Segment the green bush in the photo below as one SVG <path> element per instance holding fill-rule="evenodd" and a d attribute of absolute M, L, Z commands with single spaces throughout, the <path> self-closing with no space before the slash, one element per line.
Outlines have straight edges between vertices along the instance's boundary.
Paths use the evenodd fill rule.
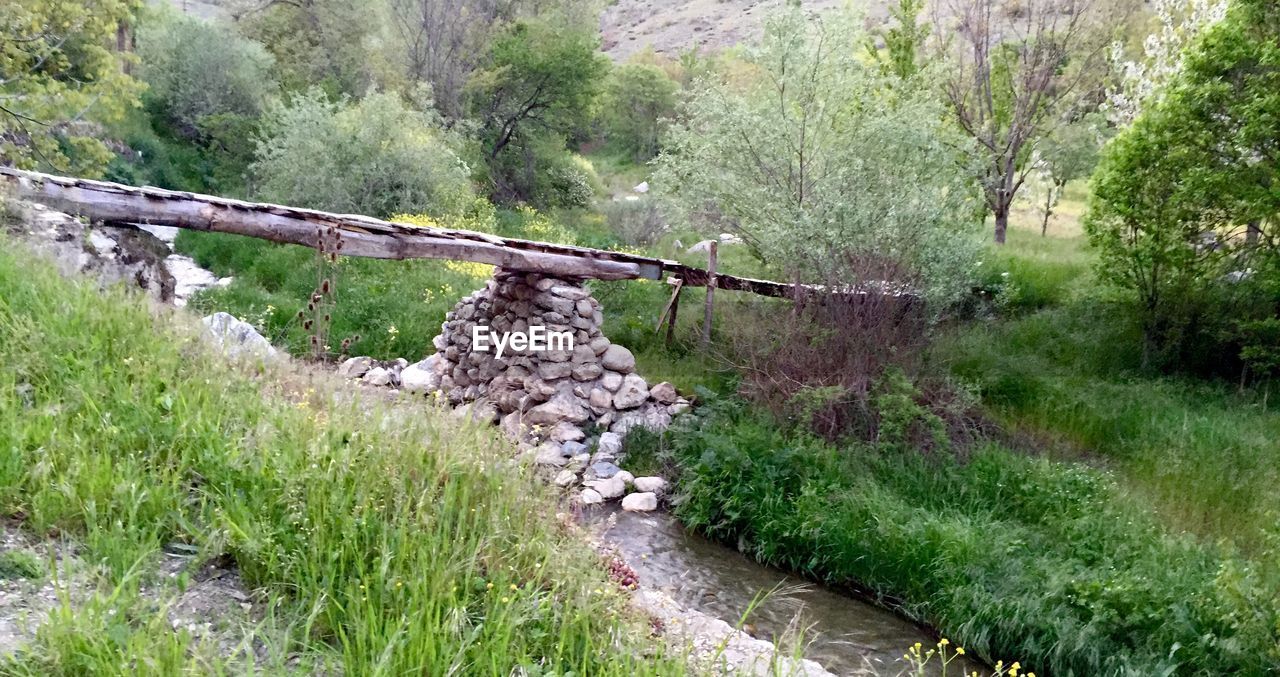
<path fill-rule="evenodd" d="M 1261 674 L 1280 668 L 1280 573 L 1274 565 L 1256 566 L 1221 548 L 1165 532 L 1145 509 L 1125 497 L 1108 474 L 1082 466 L 1024 457 L 994 445 L 976 449 L 964 464 L 937 455 L 928 459 L 864 447 L 838 448 L 783 432 L 740 403 L 721 400 L 673 427 L 663 447 L 651 437 L 647 449 L 634 449 L 640 464 L 677 466 L 676 513 L 687 526 L 737 547 L 757 559 L 836 586 L 868 589 L 988 659 L 1017 657 L 1026 666 L 1056 674 Z"/>
<path fill-rule="evenodd" d="M 138 37 L 138 50 L 142 60 L 141 77 L 149 86 L 146 97 L 150 108 L 187 139 L 204 138 L 208 133 L 206 119 L 212 116 L 232 116 L 252 120 L 261 114 L 268 100 L 278 90 L 273 76 L 274 60 L 262 45 L 241 36 L 229 28 L 173 13 L 161 13 L 156 21 L 145 24 Z"/>
<path fill-rule="evenodd" d="M 659 142 L 665 128 L 666 120 L 675 115 L 679 86 L 659 67 L 649 64 L 627 64 L 613 68 L 607 81 L 601 109 L 608 143 L 622 152 L 626 152 L 637 162 L 645 162 L 655 157 L 660 149 Z"/>
<path fill-rule="evenodd" d="M 438 216 L 459 214 L 471 204 L 473 193 L 469 178 L 470 170 L 461 157 L 461 140 L 444 128 L 438 116 L 410 108 L 395 94 L 373 93 L 358 101 L 331 102 L 315 89 L 268 109 L 252 170 L 259 197 L 273 202 L 332 211 L 384 217 L 399 213 L 426 213 Z"/>

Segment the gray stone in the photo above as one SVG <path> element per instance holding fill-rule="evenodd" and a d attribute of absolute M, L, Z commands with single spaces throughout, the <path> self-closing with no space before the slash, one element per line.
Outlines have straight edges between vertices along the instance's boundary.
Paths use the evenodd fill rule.
<path fill-rule="evenodd" d="M 655 385 L 651 388 L 649 393 L 651 398 L 660 403 L 668 405 L 675 403 L 679 396 L 672 384 L 665 381 Z"/>
<path fill-rule="evenodd" d="M 560 297 L 574 301 L 579 301 L 588 298 L 589 292 L 581 287 L 577 286 L 563 285 L 556 285 L 549 288 L 550 293 Z"/>
<path fill-rule="evenodd" d="M 611 344 L 611 342 L 605 337 L 599 336 L 590 340 L 589 344 L 594 354 L 598 356 L 604 353 Z"/>
<path fill-rule="evenodd" d="M 571 374 L 574 380 L 585 382 L 594 380 L 601 376 L 603 369 L 599 364 L 591 363 L 586 364 L 580 364 L 572 368 Z"/>
<path fill-rule="evenodd" d="M 668 411 L 671 416 L 675 416 L 689 411 L 691 407 L 690 403 L 686 402 L 678 402 L 671 405 L 668 409 Z"/>
<path fill-rule="evenodd" d="M 598 492 L 602 498 L 609 500 L 621 497 L 626 491 L 625 484 L 622 479 L 615 477 L 605 479 L 589 480 L 583 484 Z"/>
<path fill-rule="evenodd" d="M 607 432 L 601 434 L 596 448 L 599 453 L 608 454 L 616 457 L 621 455 L 623 438 L 620 434 L 613 432 Z"/>
<path fill-rule="evenodd" d="M 656 408 L 651 405 L 641 409 L 637 409 L 623 413 L 610 425 L 610 431 L 625 435 L 633 427 L 640 426 L 656 432 L 664 430 L 670 425 L 671 417 L 665 408 Z"/>
<path fill-rule="evenodd" d="M 652 476 L 640 477 L 634 479 L 634 485 L 638 492 L 647 492 L 657 494 L 663 493 L 666 489 L 667 483 L 662 477 Z"/>
<path fill-rule="evenodd" d="M 589 299 L 584 298 L 578 301 L 575 306 L 578 315 L 586 319 L 590 320 L 594 312 L 594 308 Z"/>
<path fill-rule="evenodd" d="M 606 349 L 601 358 L 602 366 L 606 369 L 625 374 L 634 371 L 635 367 L 635 359 L 632 353 L 626 348 L 620 345 L 612 344 Z"/>
<path fill-rule="evenodd" d="M 590 466 L 589 470 L 594 473 L 597 478 L 604 479 L 612 478 L 622 470 L 618 466 L 610 462 L 599 462 Z"/>
<path fill-rule="evenodd" d="M 560 379 L 570 376 L 575 366 L 568 362 L 547 362 L 543 361 L 538 367 L 538 374 L 540 378 L 547 381 Z"/>
<path fill-rule="evenodd" d="M 633 512 L 647 512 L 655 510 L 658 506 L 657 497 L 654 493 L 648 492 L 639 492 L 627 495 L 622 501 L 622 506 L 623 510 Z"/>
<path fill-rule="evenodd" d="M 439 359 L 436 354 L 426 360 L 410 365 L 402 370 L 399 376 L 402 389 L 415 393 L 424 393 L 433 391 L 439 388 L 441 377 L 435 370 L 433 366 L 428 364 L 428 361 L 434 358 Z"/>
<path fill-rule="evenodd" d="M 224 312 L 219 312 L 203 318 L 202 322 L 211 336 L 225 354 L 232 358 L 249 357 L 261 359 L 268 359 L 276 357 L 276 352 L 267 339 L 257 332 L 252 325 Z"/>
<path fill-rule="evenodd" d="M 610 371 L 604 371 L 600 380 L 600 385 L 607 390 L 611 392 L 616 392 L 622 384 L 623 376 L 618 373 Z"/>
<path fill-rule="evenodd" d="M 593 388 L 589 396 L 589 402 L 590 406 L 601 409 L 607 409 L 612 406 L 613 395 L 609 391 L 602 388 Z"/>
<path fill-rule="evenodd" d="M 375 366 L 375 362 L 372 357 L 363 356 L 361 357 L 353 357 L 346 360 L 340 365 L 337 371 L 338 375 L 345 378 L 360 378 L 371 369 Z"/>
<path fill-rule="evenodd" d="M 545 442 L 534 449 L 535 461 L 538 465 L 561 466 L 565 465 L 569 459 L 563 452 L 560 445 L 550 442 Z"/>
<path fill-rule="evenodd" d="M 582 491 L 579 497 L 581 503 L 585 505 L 594 505 L 603 503 L 604 500 L 600 493 L 593 489 L 587 488 Z"/>
<path fill-rule="evenodd" d="M 553 480 L 554 484 L 560 487 L 567 487 L 577 482 L 577 474 L 571 470 L 566 469 L 559 472 Z"/>
<path fill-rule="evenodd" d="M 622 385 L 614 395 L 613 402 L 615 409 L 622 410 L 634 408 L 640 406 L 648 399 L 649 395 L 647 384 L 643 378 L 635 374 L 628 374 L 623 380 Z"/>
<path fill-rule="evenodd" d="M 585 438 L 585 433 L 578 427 L 567 422 L 562 421 L 554 426 L 551 431 L 550 437 L 553 441 L 560 442 L 579 442 Z"/>
<path fill-rule="evenodd" d="M 562 442 L 561 446 L 562 452 L 567 456 L 576 456 L 586 452 L 588 447 L 580 441 L 572 440 Z"/>
<path fill-rule="evenodd" d="M 390 384 L 392 379 L 392 372 L 382 367 L 374 367 L 366 372 L 362 377 L 362 381 L 368 384 L 376 386 L 385 386 Z"/>

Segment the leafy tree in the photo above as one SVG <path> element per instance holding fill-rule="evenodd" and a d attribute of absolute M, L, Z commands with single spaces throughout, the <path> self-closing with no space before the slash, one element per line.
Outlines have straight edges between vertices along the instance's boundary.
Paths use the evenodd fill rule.
<path fill-rule="evenodd" d="M 0 5 L 0 162 L 86 176 L 100 175 L 111 157 L 99 124 L 117 120 L 130 108 L 138 105 L 142 85 L 127 74 L 128 56 L 117 53 L 117 40 L 124 38 L 140 3 L 135 0 L 8 0 Z"/>
<path fill-rule="evenodd" d="M 674 115 L 678 86 L 662 69 L 654 65 L 640 64 L 627 64 L 614 69 L 607 84 L 602 107 L 609 141 L 632 155 L 637 162 L 644 162 L 654 157 L 659 149 L 659 138 L 666 120 Z"/>
<path fill-rule="evenodd" d="M 386 6 L 385 2 L 350 2 L 346 0 L 224 0 L 241 33 L 267 47 L 276 60 L 279 80 L 286 89 L 298 92 L 318 85 L 331 96 L 362 96 L 386 68 L 383 50 L 379 49 L 380 35 L 384 31 Z"/>
<path fill-rule="evenodd" d="M 357 102 L 331 102 L 317 89 L 269 109 L 253 169 L 260 196 L 271 201 L 326 210 L 384 217 L 398 213 L 423 213 L 442 216 L 458 213 L 473 201 L 468 169 L 458 154 L 460 141 L 445 129 L 436 115 L 407 107 L 396 94 L 374 93 Z"/>
<path fill-rule="evenodd" d="M 925 7 L 925 0 L 898 0 L 897 4 L 890 8 L 890 18 L 894 24 L 891 28 L 879 30 L 876 35 L 884 44 L 883 50 L 873 41 L 869 41 L 868 52 L 885 70 L 903 79 L 909 79 L 921 71 L 925 45 L 931 30 L 930 24 L 920 22 L 920 16 Z"/>
<path fill-rule="evenodd" d="M 763 45 L 745 55 L 756 75 L 750 83 L 707 82 L 695 88 L 658 161 L 655 185 L 681 208 L 684 218 L 712 232 L 733 228 L 762 260 L 792 277 L 843 284 L 880 279 L 908 280 L 922 288 L 938 309 L 964 292 L 976 251 L 977 201 L 969 174 L 968 142 L 945 122 L 945 110 L 927 86 L 901 86 L 888 93 L 887 75 L 846 47 L 864 39 L 852 18 L 839 14 L 808 21 L 800 10 L 790 9 L 768 21 Z"/>
<path fill-rule="evenodd" d="M 1168 89 L 1107 147 L 1093 181 L 1094 197 L 1085 227 L 1099 252 L 1102 277 L 1134 293 L 1141 307 L 1147 359 L 1155 348 L 1182 350 L 1187 330 L 1203 323 L 1210 306 L 1220 305 L 1206 299 L 1207 292 L 1221 288 L 1222 274 L 1240 269 L 1228 279 L 1248 281 L 1248 269 L 1277 270 L 1261 259 L 1274 259 L 1277 253 L 1276 218 L 1280 211 L 1280 70 L 1280 7 L 1268 0 L 1236 0 L 1222 21 L 1206 31 L 1185 55 L 1182 71 L 1172 81 Z M 1273 316 L 1280 307 L 1280 298 L 1263 304 Z M 1249 283 L 1265 290 L 1266 279 Z M 1241 234 L 1252 227 L 1254 238 Z"/>
<path fill-rule="evenodd" d="M 608 66 L 605 57 L 598 53 L 598 37 L 594 32 L 549 23 L 539 20 L 522 20 L 511 25 L 494 41 L 488 67 L 476 73 L 468 86 L 473 114 L 480 121 L 482 146 L 496 195 L 503 198 L 527 199 L 536 173 L 544 169 L 533 152 L 538 144 L 554 139 L 562 149 L 566 137 L 585 127 L 591 115 Z"/>
<path fill-rule="evenodd" d="M 206 125 L 228 125 L 227 118 L 211 122 L 210 117 L 218 115 L 256 118 L 276 88 L 272 74 L 274 60 L 262 46 L 241 36 L 227 28 L 192 18 L 170 15 L 144 28 L 139 35 L 139 51 L 143 64 L 141 75 L 149 86 L 148 96 L 164 118 L 182 135 L 188 138 L 200 137 Z"/>

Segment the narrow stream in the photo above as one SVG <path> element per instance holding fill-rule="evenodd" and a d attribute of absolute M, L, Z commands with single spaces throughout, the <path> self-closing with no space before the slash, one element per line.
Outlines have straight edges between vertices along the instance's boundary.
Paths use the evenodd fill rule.
<path fill-rule="evenodd" d="M 797 613 L 807 646 L 803 655 L 838 675 L 899 675 L 907 667 L 901 658 L 908 648 L 919 641 L 926 649 L 934 647 L 935 639 L 913 623 L 885 609 L 761 565 L 741 553 L 686 531 L 673 516 L 663 513 L 629 513 L 610 507 L 587 512 L 586 521 L 602 525 L 613 514 L 617 523 L 603 534 L 604 540 L 614 544 L 631 567 L 638 573 L 641 585 L 664 591 L 682 604 L 737 625 L 755 598 L 780 586 L 780 591 L 759 604 L 747 618 L 743 628 L 757 638 L 775 640 L 794 628 Z M 980 663 L 953 661 L 947 673 L 957 675 L 974 670 L 987 674 Z"/>
<path fill-rule="evenodd" d="M 225 286 L 231 282 L 231 278 L 219 278 L 210 271 L 202 268 L 191 258 L 174 252 L 174 242 L 179 229 L 174 227 L 147 225 L 138 225 L 141 229 L 151 234 L 165 243 L 172 252 L 165 259 L 164 263 L 166 268 L 174 278 L 175 284 L 173 304 L 178 307 L 183 307 L 196 292 L 212 286 Z"/>

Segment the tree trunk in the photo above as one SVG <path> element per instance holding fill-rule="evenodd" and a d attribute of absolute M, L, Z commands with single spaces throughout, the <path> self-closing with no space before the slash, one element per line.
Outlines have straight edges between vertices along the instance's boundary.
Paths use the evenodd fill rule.
<path fill-rule="evenodd" d="M 1249 245 L 1256 245 L 1259 241 L 1261 233 L 1261 229 L 1260 222 L 1256 219 L 1251 221 L 1247 224 L 1246 239 L 1246 243 Z"/>
<path fill-rule="evenodd" d="M 994 210 L 995 216 L 995 220 L 994 243 L 1001 245 L 1005 244 L 1009 217 L 1009 205 L 1000 205 Z"/>

